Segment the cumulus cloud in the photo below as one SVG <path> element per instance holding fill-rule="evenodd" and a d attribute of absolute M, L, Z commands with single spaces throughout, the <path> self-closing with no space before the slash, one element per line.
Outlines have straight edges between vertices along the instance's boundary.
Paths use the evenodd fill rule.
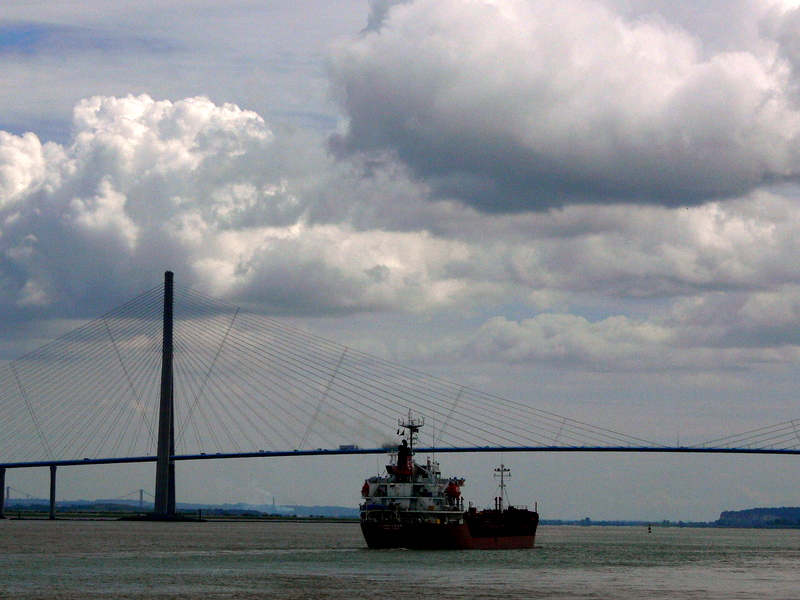
<path fill-rule="evenodd" d="M 699 297 L 687 306 L 681 305 L 668 314 L 657 314 L 650 318 L 634 318 L 618 315 L 595 321 L 578 315 L 563 313 L 544 313 L 532 318 L 517 321 L 500 316 L 489 319 L 473 333 L 448 339 L 437 347 L 436 354 L 451 353 L 479 362 L 491 362 L 512 365 L 557 365 L 574 369 L 614 372 L 653 371 L 678 371 L 691 372 L 715 370 L 739 371 L 766 364 L 794 365 L 800 357 L 800 314 L 796 300 L 742 296 L 737 298 Z M 723 318 L 696 323 L 701 314 L 723 309 L 733 309 Z M 768 311 L 772 302 L 788 310 L 777 317 Z"/>
<path fill-rule="evenodd" d="M 272 312 L 310 314 L 343 313 L 399 308 L 421 310 L 431 305 L 446 305 L 481 289 L 450 270 L 451 263 L 464 261 L 471 252 L 461 241 L 436 238 L 424 231 L 401 232 L 373 224 L 364 229 L 364 216 L 351 219 L 354 206 L 363 201 L 375 213 L 374 182 L 388 179 L 373 170 L 372 182 L 346 197 L 346 182 L 356 182 L 364 174 L 337 167 L 324 151 L 324 138 L 306 133 L 276 136 L 259 115 L 228 104 L 219 106 L 204 98 L 190 98 L 175 102 L 154 100 L 148 96 L 92 97 L 75 106 L 73 142 L 68 145 L 42 144 L 34 134 L 0 136 L 0 236 L 4 303 L 19 310 L 49 310 L 63 313 L 80 304 L 95 304 L 100 296 L 118 302 L 143 289 L 160 270 L 175 269 L 181 281 L 228 299 L 254 303 Z M 361 230 L 350 221 L 363 221 Z M 339 184 L 327 186 L 337 176 Z"/>
<path fill-rule="evenodd" d="M 583 317 L 567 314 L 546 313 L 533 318 L 515 322 L 503 317 L 496 317 L 489 320 L 473 335 L 467 347 L 468 351 L 482 357 L 493 356 L 502 362 L 517 363 L 555 362 L 563 364 L 587 363 L 607 368 L 612 365 L 623 367 L 633 361 L 641 360 L 643 353 L 651 354 L 653 350 L 671 342 L 672 332 L 665 328 L 620 316 L 612 317 L 593 323 Z"/>
<path fill-rule="evenodd" d="M 556 274 L 562 287 L 573 291 L 622 298 L 666 298 L 715 291 L 758 291 L 796 283 L 800 257 L 795 241 L 798 222 L 797 206 L 794 200 L 768 193 L 756 193 L 745 201 L 707 204 L 703 206 L 677 211 L 658 208 L 639 208 L 633 212 L 617 206 L 591 210 L 570 209 L 538 220 L 562 234 L 548 242 L 541 260 L 546 271 Z"/>
<path fill-rule="evenodd" d="M 638 202 L 682 206 L 742 195 L 769 182 L 795 179 L 800 171 L 800 116 L 793 95 L 795 80 L 779 37 L 750 31 L 724 41 L 708 32 L 708 22 L 691 24 L 685 14 L 674 17 L 657 3 L 638 3 L 638 10 L 623 13 L 617 3 L 597 0 L 539 1 L 520 0 L 496 1 L 417 0 L 381 8 L 379 23 L 337 49 L 331 63 L 332 76 L 349 119 L 349 130 L 334 141 L 340 151 L 392 151 L 435 188 L 440 197 L 454 196 L 488 213 L 557 207 L 574 202 Z M 747 3 L 748 15 L 765 20 L 770 13 L 766 4 Z M 792 15 L 782 10 L 773 20 L 788 22 Z"/>
<path fill-rule="evenodd" d="M 740 368 L 748 364 L 791 360 L 800 342 L 800 303 L 795 300 L 800 279 L 800 257 L 795 239 L 800 220 L 793 186 L 756 191 L 741 199 L 676 210 L 658 206 L 580 205 L 523 214 L 486 214 L 457 202 L 436 200 L 431 189 L 390 154 L 357 154 L 338 162 L 327 153 L 325 136 L 313 132 L 270 128 L 257 113 L 198 97 L 171 102 L 143 96 L 97 97 L 76 104 L 70 144 L 42 143 L 35 135 L 0 134 L 0 296 L 7 326 L 24 318 L 61 319 L 100 314 L 155 284 L 163 270 L 175 270 L 180 283 L 268 313 L 308 316 L 403 312 L 430 318 L 445 312 L 473 319 L 492 314 L 475 333 L 443 338 L 448 355 L 520 365 L 544 361 L 591 369 Z M 494 306 L 518 306 L 525 316 L 514 320 Z"/>
<path fill-rule="evenodd" d="M 56 144 L 43 145 L 35 134 L 27 133 L 22 136 L 14 136 L 4 131 L 0 131 L 0 208 L 4 208 L 23 198 L 33 190 L 44 184 L 47 175 L 46 164 L 54 159 L 52 155 L 58 153 Z"/>
<path fill-rule="evenodd" d="M 448 264 L 466 261 L 472 252 L 464 243 L 435 239 L 424 233 L 393 233 L 380 230 L 360 232 L 343 225 L 309 225 L 301 223 L 293 228 L 258 232 L 257 237 L 232 261 L 228 255 L 224 270 L 217 260 L 203 265 L 202 275 L 216 288 L 245 297 L 257 297 L 260 303 L 276 310 L 303 314 L 370 312 L 380 310 L 398 310 L 421 312 L 437 307 L 450 306 L 475 296 L 483 284 L 448 273 Z"/>

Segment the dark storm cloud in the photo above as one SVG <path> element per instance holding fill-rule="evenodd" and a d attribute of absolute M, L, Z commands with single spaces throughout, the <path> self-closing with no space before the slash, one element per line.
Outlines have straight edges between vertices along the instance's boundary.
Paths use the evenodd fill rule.
<path fill-rule="evenodd" d="M 740 195 L 765 184 L 795 178 L 800 174 L 799 117 L 791 92 L 794 86 L 785 62 L 767 49 L 769 39 L 748 45 L 749 36 L 742 34 L 739 48 L 731 49 L 732 40 L 709 42 L 668 21 L 668 15 L 631 18 L 616 12 L 613 4 L 576 0 L 565 2 L 473 2 L 457 6 L 447 1 L 418 0 L 381 8 L 380 27 L 373 26 L 359 38 L 339 48 L 332 60 L 332 75 L 350 122 L 347 132 L 332 139 L 338 152 L 392 151 L 443 197 L 456 197 L 487 213 L 541 210 L 576 203 L 640 202 L 682 207 Z"/>

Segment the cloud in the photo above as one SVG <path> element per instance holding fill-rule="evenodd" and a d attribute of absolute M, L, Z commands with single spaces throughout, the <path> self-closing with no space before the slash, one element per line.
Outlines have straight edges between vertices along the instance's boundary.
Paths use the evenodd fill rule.
<path fill-rule="evenodd" d="M 55 145 L 43 146 L 36 135 L 30 133 L 20 136 L 15 136 L 0 130 L 0 208 L 7 206 L 23 198 L 34 188 L 41 186 L 46 177 L 46 168 L 48 160 L 45 154 L 55 149 Z"/>
<path fill-rule="evenodd" d="M 543 268 L 559 277 L 560 286 L 575 292 L 598 294 L 619 298 L 668 298 L 714 291 L 727 292 L 767 290 L 796 283 L 799 257 L 794 239 L 798 224 L 796 201 L 774 194 L 760 192 L 741 202 L 712 203 L 690 209 L 674 210 L 645 206 L 632 211 L 623 207 L 581 208 L 574 207 L 540 219 L 540 223 L 549 225 L 553 238 L 541 253 Z"/>
<path fill-rule="evenodd" d="M 783 320 L 761 311 L 768 306 L 756 306 L 764 298 L 746 297 L 733 298 L 699 297 L 689 306 L 679 306 L 669 315 L 655 315 L 647 320 L 618 315 L 595 321 L 577 315 L 564 313 L 544 313 L 532 318 L 516 321 L 500 316 L 489 319 L 471 334 L 447 339 L 436 346 L 433 356 L 457 355 L 477 362 L 535 366 L 545 364 L 576 370 L 615 372 L 657 372 L 742 371 L 761 365 L 793 365 L 800 359 L 800 313 L 796 299 L 790 303 L 790 314 Z M 725 308 L 733 309 L 729 317 L 720 322 L 692 323 L 688 313 L 710 313 Z M 772 303 L 785 304 L 785 300 L 772 298 Z M 686 311 L 683 321 L 678 318 L 680 310 Z"/>
<path fill-rule="evenodd" d="M 231 105 L 217 106 L 203 98 L 191 98 L 177 102 L 154 101 L 147 96 L 128 96 L 123 98 L 95 97 L 77 104 L 73 121 L 74 135 L 71 145 L 41 144 L 34 134 L 0 136 L 0 239 L 5 301 L 11 306 L 29 306 L 31 296 L 40 307 L 98 301 L 90 294 L 109 294 L 117 300 L 142 287 L 142 262 L 163 268 L 169 263 L 185 268 L 192 261 L 172 234 L 174 222 L 187 212 L 212 214 L 223 212 L 226 218 L 218 227 L 235 227 L 235 220 L 253 209 L 241 194 L 225 193 L 238 185 L 254 187 L 256 193 L 269 197 L 272 183 L 254 169 L 253 157 L 269 147 L 272 135 L 258 115 Z M 38 290 L 34 296 L 24 291 Z"/>
<path fill-rule="evenodd" d="M 467 351 L 484 359 L 488 356 L 494 356 L 496 360 L 513 364 L 543 361 L 565 364 L 588 363 L 608 368 L 615 364 L 617 369 L 641 360 L 642 353 L 650 353 L 655 349 L 671 342 L 672 332 L 665 328 L 620 316 L 612 317 L 593 323 L 582 317 L 569 314 L 546 313 L 533 318 L 516 322 L 503 317 L 496 317 L 489 320 L 475 333 L 467 346 Z"/>
<path fill-rule="evenodd" d="M 791 361 L 800 342 L 800 305 L 796 300 L 800 274 L 796 234 L 800 219 L 793 186 L 756 191 L 741 199 L 676 210 L 657 206 L 575 205 L 545 212 L 488 215 L 457 202 L 436 200 L 431 189 L 389 153 L 336 160 L 327 153 L 325 136 L 311 130 L 272 128 L 256 113 L 196 96 L 174 102 L 144 96 L 92 97 L 76 104 L 70 144 L 43 143 L 33 134 L 0 134 L 0 295 L 7 328 L 34 319 L 61 320 L 100 314 L 156 284 L 162 271 L 175 270 L 179 283 L 266 313 L 304 317 L 404 313 L 435 321 L 437 315 L 456 314 L 480 331 L 460 335 L 431 328 L 443 341 L 411 354 L 519 364 L 554 363 L 592 370 L 741 369 L 747 365 Z"/>
<path fill-rule="evenodd" d="M 228 104 L 218 106 L 202 96 L 173 102 L 143 96 L 95 97 L 77 103 L 73 120 L 74 136 L 70 145 L 42 144 L 35 135 L 0 135 L 0 244 L 3 285 L 0 291 L 9 310 L 66 316 L 77 306 L 95 306 L 102 300 L 119 303 L 153 284 L 153 274 L 169 268 L 179 273 L 179 280 L 227 299 L 253 304 L 271 312 L 301 314 L 336 314 L 390 309 L 421 310 L 482 292 L 482 284 L 471 285 L 452 265 L 467 261 L 471 250 L 460 241 L 437 238 L 421 230 L 402 232 L 366 223 L 376 211 L 375 181 L 387 181 L 384 167 L 373 167 L 373 183 L 335 164 L 324 152 L 324 137 L 306 132 L 276 136 L 259 115 Z M 353 212 L 361 212 L 362 229 L 349 222 Z M 395 193 L 408 189 L 398 174 Z M 355 184 L 355 191 L 344 197 L 349 183 Z"/>
<path fill-rule="evenodd" d="M 438 307 L 453 306 L 475 296 L 486 284 L 475 284 L 448 271 L 448 264 L 465 260 L 470 252 L 462 243 L 433 239 L 423 233 L 394 233 L 377 230 L 365 232 L 355 231 L 345 225 L 310 225 L 302 222 L 290 228 L 265 228 L 216 236 L 212 247 L 198 253 L 194 269 L 200 285 L 216 294 L 256 303 L 263 310 L 281 314 L 307 315 L 342 314 L 398 310 L 412 312 L 423 312 Z M 201 235 L 196 238 L 208 245 L 209 236 Z"/>
<path fill-rule="evenodd" d="M 614 4 L 588 0 L 547 1 L 469 2 L 419 0 L 383 8 L 381 24 L 340 45 L 331 60 L 332 77 L 349 120 L 348 132 L 333 139 L 340 152 L 392 151 L 442 197 L 456 197 L 483 211 L 498 213 L 545 209 L 575 203 L 631 202 L 681 206 L 740 196 L 768 183 L 794 180 L 800 171 L 798 144 L 800 117 L 793 98 L 794 81 L 789 63 L 781 57 L 779 40 L 745 36 L 716 44 L 699 36 L 704 30 L 692 31 L 669 21 L 670 13 L 640 10 L 638 15 L 623 15 Z M 765 19 L 768 11 L 749 5 L 750 12 Z M 789 19 L 786 12 L 773 19 Z"/>
<path fill-rule="evenodd" d="M 757 292 L 746 294 L 710 294 L 681 300 L 673 305 L 664 323 L 681 326 L 681 336 L 686 344 L 708 346 L 714 348 L 735 347 L 745 349 L 763 348 L 773 352 L 788 349 L 795 355 L 800 347 L 800 286 L 794 285 L 772 292 Z"/>

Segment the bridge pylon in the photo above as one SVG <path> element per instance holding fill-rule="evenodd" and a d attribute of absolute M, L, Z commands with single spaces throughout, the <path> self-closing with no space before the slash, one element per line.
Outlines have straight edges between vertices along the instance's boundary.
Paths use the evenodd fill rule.
<path fill-rule="evenodd" d="M 175 487 L 174 434 L 174 409 L 173 400 L 174 396 L 173 369 L 173 272 L 165 271 L 163 326 L 162 357 L 158 432 L 154 512 L 152 517 L 161 520 L 172 520 L 176 518 Z"/>

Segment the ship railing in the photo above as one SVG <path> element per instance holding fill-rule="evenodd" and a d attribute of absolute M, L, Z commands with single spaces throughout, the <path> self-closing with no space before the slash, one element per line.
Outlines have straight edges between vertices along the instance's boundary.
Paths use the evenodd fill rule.
<path fill-rule="evenodd" d="M 437 500 L 449 500 L 446 496 L 442 495 L 438 496 L 426 496 L 412 495 L 408 496 L 392 495 L 371 496 L 374 498 L 385 502 L 408 501 L 412 501 L 417 500 L 425 502 L 429 502 Z M 449 502 L 445 502 L 445 506 L 452 506 L 455 511 L 463 507 L 461 502 L 455 502 L 451 501 Z"/>
<path fill-rule="evenodd" d="M 393 494 L 389 495 L 372 495 L 376 498 L 387 499 L 418 499 L 416 498 L 425 499 L 443 499 L 447 497 L 444 495 L 438 495 L 424 496 L 416 494 L 410 495 L 398 495 Z"/>
<path fill-rule="evenodd" d="M 381 510 L 376 509 L 374 510 L 364 510 L 361 514 L 361 520 L 366 521 L 372 521 L 415 522 L 437 516 L 446 517 L 449 519 L 456 515 L 458 517 L 463 513 L 444 510 L 438 510 L 434 511 L 426 510 L 415 510 L 393 511 L 386 509 Z"/>
<path fill-rule="evenodd" d="M 445 505 L 437 508 L 435 505 L 427 505 L 423 508 L 405 508 L 396 504 L 392 506 L 388 504 L 364 503 L 359 506 L 359 510 L 366 512 L 377 512 L 381 513 L 388 512 L 416 512 L 429 514 L 432 513 L 445 513 L 450 514 L 463 512 L 463 508 L 455 505 Z M 435 508 L 429 508 L 432 506 Z"/>

